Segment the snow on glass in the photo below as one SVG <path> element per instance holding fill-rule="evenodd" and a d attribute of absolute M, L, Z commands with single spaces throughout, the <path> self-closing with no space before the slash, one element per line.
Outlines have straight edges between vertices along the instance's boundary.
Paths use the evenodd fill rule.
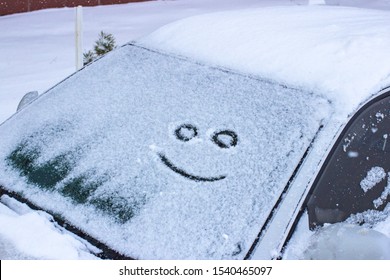
<path fill-rule="evenodd" d="M 367 173 L 366 177 L 360 182 L 360 185 L 364 192 L 366 192 L 371 189 L 382 181 L 386 176 L 387 174 L 387 184 L 384 190 L 378 198 L 373 201 L 375 208 L 377 208 L 383 205 L 387 198 L 390 194 L 390 173 L 386 174 L 385 170 L 381 167 L 372 167 Z"/>
<path fill-rule="evenodd" d="M 366 176 L 360 183 L 360 185 L 364 192 L 366 192 L 371 189 L 376 185 L 382 181 L 386 176 L 386 174 L 385 170 L 381 167 L 373 167 L 368 171 Z"/>
<path fill-rule="evenodd" d="M 113 52 L 62 82 L 15 115 L 1 126 L 0 161 L 0 183 L 54 214 L 59 215 L 77 227 L 121 253 L 136 258 L 159 259 L 242 259 L 254 240 L 268 215 L 320 125 L 329 112 L 327 101 L 317 96 L 256 78 L 241 75 L 151 51 L 132 45 L 127 45 Z"/>

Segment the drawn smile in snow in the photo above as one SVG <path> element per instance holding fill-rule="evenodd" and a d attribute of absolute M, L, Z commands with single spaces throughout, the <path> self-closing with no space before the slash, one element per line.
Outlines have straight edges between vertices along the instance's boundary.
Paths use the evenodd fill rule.
<path fill-rule="evenodd" d="M 194 181 L 201 182 L 211 182 L 221 180 L 226 178 L 226 175 L 222 175 L 213 177 L 204 177 L 191 174 L 178 167 L 169 160 L 163 153 L 158 153 L 161 160 L 169 169 L 186 178 Z M 237 135 L 234 131 L 228 130 L 224 130 L 216 132 L 212 135 L 211 140 L 218 146 L 223 149 L 227 149 L 233 147 L 237 145 L 238 139 Z M 190 124 L 184 124 L 175 129 L 174 133 L 177 139 L 184 142 L 187 142 L 194 138 L 198 136 L 198 129 L 194 126 Z"/>

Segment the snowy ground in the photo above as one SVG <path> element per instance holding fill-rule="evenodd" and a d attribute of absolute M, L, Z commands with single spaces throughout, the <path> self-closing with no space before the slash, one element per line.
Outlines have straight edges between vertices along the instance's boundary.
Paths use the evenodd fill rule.
<path fill-rule="evenodd" d="M 52 9 L 0 17 L 0 53 L 0 122 L 5 120 L 14 113 L 22 96 L 29 91 L 36 90 L 42 93 L 75 71 L 74 44 L 74 9 L 68 8 Z M 260 1 L 256 0 L 180 0 L 176 1 L 155 1 L 142 3 L 84 8 L 84 51 L 90 49 L 99 32 L 103 30 L 111 33 L 116 37 L 118 45 L 140 38 L 152 32 L 161 26 L 176 20 L 194 15 L 218 11 L 274 5 L 292 5 L 305 4 L 309 1 L 269 0 Z M 87 253 L 87 249 L 92 250 L 89 246 L 62 229 L 50 223 L 50 217 L 43 213 L 32 211 L 8 198 L 3 196 L 0 205 L 0 259 L 94 259 L 93 255 Z M 390 9 L 390 1 L 386 0 L 379 1 L 359 0 L 328 0 L 331 4 L 365 7 L 380 9 Z M 31 241 L 31 236 L 35 236 L 33 245 L 28 241 Z M 383 256 L 389 257 L 387 250 Z M 322 238 L 327 238 L 325 234 Z"/>

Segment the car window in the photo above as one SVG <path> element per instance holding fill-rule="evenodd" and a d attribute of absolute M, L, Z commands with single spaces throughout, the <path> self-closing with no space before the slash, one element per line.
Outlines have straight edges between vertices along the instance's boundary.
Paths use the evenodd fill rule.
<path fill-rule="evenodd" d="M 312 193 L 308 202 L 309 223 L 311 228 L 328 223 L 340 222 L 350 218 L 359 219 L 360 223 L 365 222 L 370 213 L 377 211 L 382 211 L 390 200 L 390 114 L 390 97 L 388 92 L 372 101 L 358 112 L 343 131 L 314 184 Z"/>
<path fill-rule="evenodd" d="M 123 255 L 143 259 L 227 259 L 243 258 L 250 247 L 323 121 L 330 113 L 328 101 L 313 94 L 249 76 L 238 74 L 152 51 L 133 45 L 127 45 L 97 61 L 69 78 L 20 111 L 0 127 L 0 184 L 69 223 Z"/>

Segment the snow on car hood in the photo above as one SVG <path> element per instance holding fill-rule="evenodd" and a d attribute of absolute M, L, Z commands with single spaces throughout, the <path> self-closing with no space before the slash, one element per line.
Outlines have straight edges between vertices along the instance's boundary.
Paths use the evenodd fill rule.
<path fill-rule="evenodd" d="M 124 255 L 137 258 L 178 259 L 204 259 L 243 258 L 253 242 L 296 167 L 322 123 L 330 114 L 328 101 L 316 95 L 255 78 L 191 62 L 132 45 L 127 45 L 97 61 L 55 87 L 1 125 L 0 156 L 0 184 L 65 220 Z"/>
<path fill-rule="evenodd" d="M 254 74 L 310 90 L 324 93 L 339 106 L 339 110 L 343 115 L 351 113 L 362 101 L 390 84 L 390 53 L 388 49 L 390 42 L 390 12 L 341 7 L 311 6 L 301 7 L 275 7 L 243 10 L 202 15 L 184 19 L 162 27 L 139 42 L 147 46 L 157 46 L 162 50 L 182 55 L 240 71 Z"/>

